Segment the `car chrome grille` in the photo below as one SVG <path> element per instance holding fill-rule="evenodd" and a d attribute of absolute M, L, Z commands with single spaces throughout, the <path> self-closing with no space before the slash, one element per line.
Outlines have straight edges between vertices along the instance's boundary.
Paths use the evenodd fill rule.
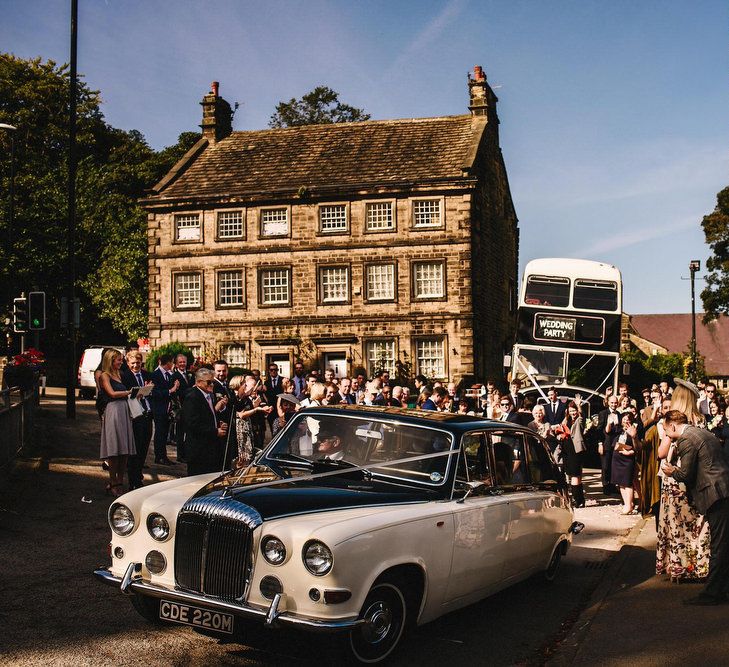
<path fill-rule="evenodd" d="M 175 573 L 177 585 L 184 589 L 232 602 L 243 599 L 250 572 L 252 532 L 262 521 L 260 515 L 250 507 L 232 499 L 215 497 L 189 500 L 182 508 L 178 517 L 175 538 Z"/>

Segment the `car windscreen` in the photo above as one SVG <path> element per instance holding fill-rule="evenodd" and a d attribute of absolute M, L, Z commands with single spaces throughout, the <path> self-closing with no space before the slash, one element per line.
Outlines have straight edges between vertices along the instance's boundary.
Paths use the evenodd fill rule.
<path fill-rule="evenodd" d="M 373 475 L 403 479 L 433 485 L 440 485 L 445 480 L 451 456 L 447 456 L 453 445 L 453 438 L 449 433 L 424 426 L 406 424 L 370 417 L 309 413 L 305 411 L 297 414 L 265 453 L 263 463 L 267 460 L 279 465 L 308 466 L 315 472 L 323 466 L 348 468 L 355 466 L 364 468 Z"/>

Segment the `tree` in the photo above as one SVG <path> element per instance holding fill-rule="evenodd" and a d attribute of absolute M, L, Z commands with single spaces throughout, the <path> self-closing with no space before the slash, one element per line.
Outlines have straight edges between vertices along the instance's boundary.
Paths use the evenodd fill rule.
<path fill-rule="evenodd" d="M 716 318 L 720 314 L 729 314 L 729 186 L 718 193 L 717 198 L 717 205 L 713 212 L 705 216 L 702 221 L 702 226 L 707 244 L 710 246 L 712 254 L 707 261 L 706 287 L 701 293 L 705 314 L 704 323 Z"/>
<path fill-rule="evenodd" d="M 287 102 L 280 102 L 276 107 L 276 112 L 271 116 L 269 127 L 280 128 L 316 124 L 326 124 L 369 120 L 370 116 L 361 109 L 339 102 L 338 93 L 325 86 L 318 86 L 312 91 L 302 96 L 300 100 L 292 98 Z"/>
<path fill-rule="evenodd" d="M 147 330 L 147 255 L 146 218 L 137 201 L 200 136 L 194 133 L 184 133 L 176 146 L 157 152 L 150 148 L 140 132 L 115 129 L 106 123 L 100 108 L 100 94 L 79 81 L 77 145 L 77 225 L 74 249 L 77 277 L 77 291 L 82 307 L 82 341 L 112 343 L 124 338 L 136 338 Z M 18 127 L 15 137 L 16 159 L 14 234 L 12 252 L 6 253 L 4 244 L 0 242 L 0 265 L 11 273 L 16 291 L 34 288 L 45 290 L 48 296 L 48 330 L 41 334 L 45 351 L 64 348 L 66 339 L 58 329 L 59 301 L 67 285 L 66 237 L 67 193 L 68 66 L 38 59 L 26 60 L 0 52 L 0 121 Z M 0 132 L 0 193 L 9 192 L 8 134 Z M 8 229 L 7 207 L 4 201 L 0 204 L 2 233 Z"/>

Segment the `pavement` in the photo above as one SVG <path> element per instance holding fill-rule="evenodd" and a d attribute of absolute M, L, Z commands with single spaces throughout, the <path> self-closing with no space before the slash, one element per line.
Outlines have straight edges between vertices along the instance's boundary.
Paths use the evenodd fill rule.
<path fill-rule="evenodd" d="M 0 587 L 8 594 L 0 608 L 0 623 L 12 633 L 0 641 L 0 662 L 22 665 L 51 664 L 279 664 L 286 654 L 299 656 L 286 662 L 307 662 L 296 637 L 287 645 L 278 640 L 275 651 L 227 646 L 194 635 L 188 628 L 162 632 L 148 628 L 131 611 L 121 614 L 116 600 L 84 574 L 106 559 L 104 545 L 108 538 L 104 517 L 109 501 L 101 494 L 106 477 L 98 462 L 98 424 L 89 401 L 81 402 L 78 421 L 60 419 L 65 390 L 49 387 L 42 402 L 44 429 L 35 455 L 19 461 L 14 484 L 0 489 L 0 524 L 6 540 L 4 552 L 5 576 L 0 572 Z M 447 655 L 460 664 L 517 665 L 647 665 L 729 665 L 729 605 L 710 607 L 684 607 L 681 602 L 702 590 L 699 584 L 674 584 L 654 574 L 656 537 L 653 520 L 620 515 L 620 501 L 602 495 L 598 471 L 585 472 L 587 506 L 574 514 L 586 527 L 575 539 L 556 582 L 548 586 L 524 582 L 475 605 L 418 628 L 399 654 L 396 663 L 426 665 L 441 661 Z M 147 484 L 185 474 L 185 466 L 162 467 L 150 464 L 145 473 Z M 49 566 L 54 554 L 64 554 L 63 566 L 54 568 L 58 584 L 48 587 Z M 36 534 L 36 557 L 28 559 L 28 534 Z M 120 652 L 110 653 L 109 638 L 115 636 Z M 66 609 L 62 616 L 51 615 L 50 609 Z M 53 444 L 43 441 L 52 432 Z M 51 531 L 53 525 L 62 527 L 58 533 Z M 69 610 L 68 600 L 78 603 Z M 495 635 L 489 628 L 500 627 Z"/>

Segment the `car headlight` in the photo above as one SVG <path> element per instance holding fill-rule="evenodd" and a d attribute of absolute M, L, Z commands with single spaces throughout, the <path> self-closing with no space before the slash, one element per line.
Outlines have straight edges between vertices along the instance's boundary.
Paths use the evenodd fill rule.
<path fill-rule="evenodd" d="M 135 529 L 135 521 L 134 516 L 131 510 L 123 504 L 117 503 L 110 508 L 109 515 L 109 522 L 112 529 L 116 534 L 123 536 L 130 534 Z"/>
<path fill-rule="evenodd" d="M 313 574 L 318 576 L 322 576 L 326 574 L 331 570 L 333 563 L 333 557 L 330 549 L 323 543 L 315 540 L 306 543 L 302 552 L 303 561 L 307 569 Z"/>
<path fill-rule="evenodd" d="M 164 541 L 169 537 L 170 531 L 170 527 L 168 522 L 163 515 L 152 513 L 147 517 L 147 529 L 152 538 L 158 541 Z"/>
<path fill-rule="evenodd" d="M 286 558 L 286 548 L 282 541 L 278 538 L 274 536 L 265 536 L 261 542 L 261 550 L 264 557 L 267 562 L 273 565 L 280 565 Z"/>

